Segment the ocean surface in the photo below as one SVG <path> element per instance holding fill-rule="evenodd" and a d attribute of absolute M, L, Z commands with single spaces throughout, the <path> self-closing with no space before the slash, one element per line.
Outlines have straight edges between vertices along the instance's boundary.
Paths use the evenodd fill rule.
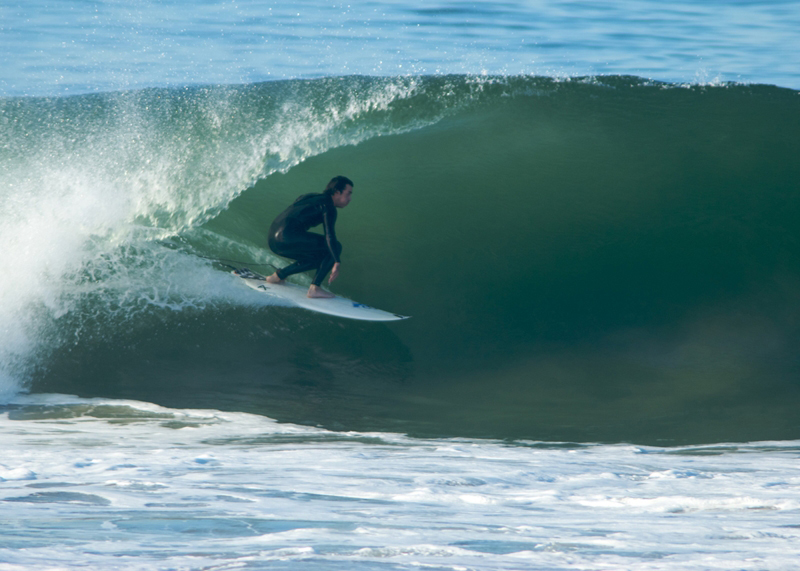
<path fill-rule="evenodd" d="M 71 569 L 559 570 L 794 570 L 800 557 L 800 55 L 800 1 L 623 2 L 234 2 L 0 1 L 0 511 L 0 571 Z M 308 312 L 248 289 L 229 270 L 245 266 L 265 274 L 286 264 L 266 247 L 268 225 L 297 195 L 319 191 L 339 173 L 355 181 L 353 202 L 339 213 L 336 231 L 344 247 L 341 274 L 332 291 L 413 318 L 389 324 L 354 322 Z"/>

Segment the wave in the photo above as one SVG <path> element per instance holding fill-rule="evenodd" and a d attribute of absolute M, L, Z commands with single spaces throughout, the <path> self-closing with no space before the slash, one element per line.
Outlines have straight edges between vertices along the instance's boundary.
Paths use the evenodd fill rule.
<path fill-rule="evenodd" d="M 0 99 L 4 257 L 0 344 L 6 394 L 28 389 L 147 400 L 168 406 L 219 407 L 267 414 L 275 419 L 337 427 L 480 436 L 572 440 L 706 441 L 796 438 L 791 410 L 796 410 L 798 283 L 798 92 L 766 85 L 673 85 L 626 77 L 578 78 L 437 76 L 388 78 L 352 77 L 50 98 Z M 338 291 L 363 302 L 413 316 L 411 321 L 389 326 L 360 325 L 266 304 L 262 297 L 239 287 L 213 259 L 234 260 L 264 271 L 281 262 L 266 249 L 266 230 L 273 217 L 298 194 L 317 191 L 336 173 L 355 180 L 355 201 L 340 214 L 337 231 L 345 247 Z"/>

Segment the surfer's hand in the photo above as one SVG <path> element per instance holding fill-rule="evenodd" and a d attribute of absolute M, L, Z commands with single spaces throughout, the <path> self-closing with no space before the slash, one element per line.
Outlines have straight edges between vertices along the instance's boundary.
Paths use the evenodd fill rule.
<path fill-rule="evenodd" d="M 330 284 L 338 277 L 340 264 L 339 262 L 335 263 L 331 271 L 330 276 L 328 282 Z"/>

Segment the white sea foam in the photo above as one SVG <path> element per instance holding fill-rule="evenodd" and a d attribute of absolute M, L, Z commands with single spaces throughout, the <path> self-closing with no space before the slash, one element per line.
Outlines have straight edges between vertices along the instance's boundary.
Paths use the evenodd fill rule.
<path fill-rule="evenodd" d="M 88 568 L 93 569 L 134 569 L 281 568 L 294 564 L 306 569 L 363 569 L 425 567 L 444 569 L 793 569 L 798 557 L 800 498 L 800 442 L 786 442 L 669 449 L 626 445 L 562 446 L 458 439 L 420 440 L 393 434 L 339 433 L 280 423 L 254 415 L 206 410 L 170 410 L 146 403 L 40 395 L 19 397 L 0 420 L 4 452 L 0 465 L 0 501 L 4 515 L 0 528 L 0 558 L 8 569 Z"/>

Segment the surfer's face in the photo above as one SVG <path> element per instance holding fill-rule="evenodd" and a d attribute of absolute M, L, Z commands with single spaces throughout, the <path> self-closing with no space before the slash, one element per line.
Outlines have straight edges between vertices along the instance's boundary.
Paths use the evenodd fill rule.
<path fill-rule="evenodd" d="M 353 190 L 351 185 L 347 185 L 343 191 L 336 192 L 332 195 L 332 199 L 334 204 L 337 208 L 343 208 L 349 204 L 352 197 L 352 190 Z"/>

